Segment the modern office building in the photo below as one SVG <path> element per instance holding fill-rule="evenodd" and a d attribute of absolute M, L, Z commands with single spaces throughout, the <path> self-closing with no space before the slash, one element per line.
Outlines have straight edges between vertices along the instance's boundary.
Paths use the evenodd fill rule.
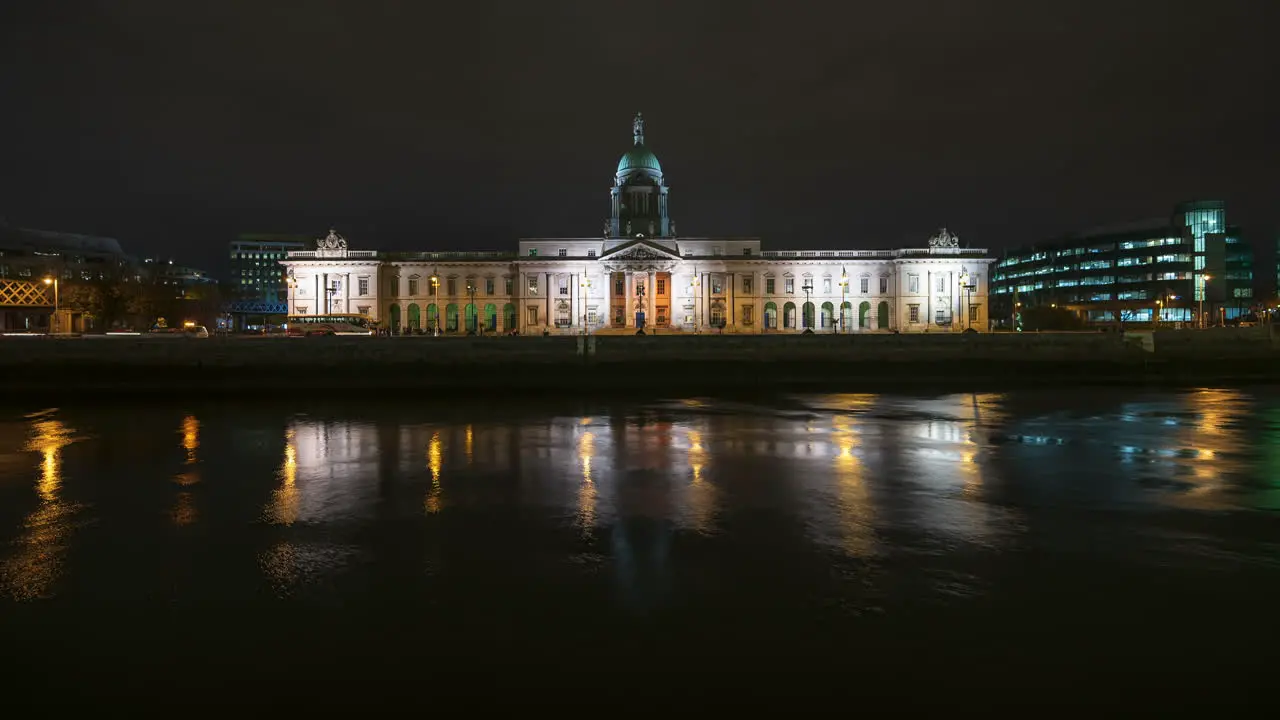
<path fill-rule="evenodd" d="M 991 286 L 993 319 L 998 326 L 1012 326 L 1015 311 L 1048 304 L 1071 311 L 1089 324 L 1171 322 L 1201 322 L 1214 324 L 1250 313 L 1254 304 L 1253 257 L 1238 228 L 1227 224 L 1225 202 L 1197 201 L 1178 204 L 1170 217 L 1091 229 L 1054 241 L 1009 251 L 994 269 Z"/>
<path fill-rule="evenodd" d="M 985 249 L 962 247 L 957 237 L 944 230 L 918 247 L 880 250 L 762 250 L 760 239 L 737 237 L 687 237 L 678 235 L 668 205 L 669 189 L 659 161 L 645 143 L 643 118 L 635 116 L 632 143 L 617 163 L 602 229 L 593 237 L 521 239 L 517 251 L 389 253 L 349 249 L 345 239 L 332 232 L 312 249 L 290 252 L 282 264 L 290 281 L 289 312 L 296 315 L 365 314 L 393 332 L 631 332 L 646 328 L 668 333 L 713 329 L 723 332 L 957 332 L 988 329 L 987 289 L 991 257 Z"/>
<path fill-rule="evenodd" d="M 230 282 L 235 289 L 235 299 L 249 301 L 263 301 L 273 303 L 282 303 L 286 301 L 287 287 L 284 268 L 279 264 L 292 251 L 299 251 L 315 247 L 312 239 L 304 236 L 265 234 L 243 234 L 230 244 Z"/>

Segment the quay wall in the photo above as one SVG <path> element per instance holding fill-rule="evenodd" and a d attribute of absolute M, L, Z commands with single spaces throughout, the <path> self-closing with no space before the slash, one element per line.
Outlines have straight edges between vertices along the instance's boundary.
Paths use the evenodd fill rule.
<path fill-rule="evenodd" d="M 1280 346 L 1269 328 L 1137 333 L 906 334 L 818 335 L 716 335 L 493 337 L 313 338 L 241 337 L 198 339 L 168 337 L 0 338 L 0 395 L 186 392 L 231 394 L 296 390 L 396 393 L 414 391 L 484 393 L 589 391 L 688 392 L 740 389 L 868 389 L 900 385 L 985 386 L 1165 382 L 1189 384 L 1280 381 Z"/>

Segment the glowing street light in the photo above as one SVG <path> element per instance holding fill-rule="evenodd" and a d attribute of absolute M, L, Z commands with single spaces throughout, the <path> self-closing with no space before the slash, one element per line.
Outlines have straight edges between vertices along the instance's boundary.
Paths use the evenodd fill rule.
<path fill-rule="evenodd" d="M 690 283 L 690 290 L 695 301 L 693 306 L 694 312 L 694 333 L 699 332 L 699 328 L 697 312 L 699 297 L 699 291 L 698 289 L 700 284 L 696 267 Z"/>
<path fill-rule="evenodd" d="M 56 334 L 59 330 L 59 283 L 57 277 L 46 277 L 42 280 L 47 286 L 52 285 L 54 292 L 54 311 L 51 326 L 51 332 Z"/>
<path fill-rule="evenodd" d="M 589 317 L 587 308 L 589 300 L 589 292 L 592 285 L 591 280 L 584 275 L 580 284 L 582 291 L 582 297 L 583 311 L 582 315 L 583 323 L 583 334 L 587 334 L 589 327 Z"/>
<path fill-rule="evenodd" d="M 841 289 L 841 303 L 839 313 L 840 318 L 839 325 L 841 333 L 845 331 L 845 316 L 846 294 L 849 281 L 846 269 L 842 266 L 842 274 L 839 281 Z"/>

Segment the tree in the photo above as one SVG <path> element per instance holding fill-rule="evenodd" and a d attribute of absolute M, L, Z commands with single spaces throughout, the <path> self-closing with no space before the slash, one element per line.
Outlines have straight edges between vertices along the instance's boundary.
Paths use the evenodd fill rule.
<path fill-rule="evenodd" d="M 1084 328 L 1084 323 L 1077 314 L 1064 308 L 1049 306 L 1037 306 L 1023 309 L 1022 314 L 1022 326 L 1025 331 L 1057 331 L 1080 330 Z"/>

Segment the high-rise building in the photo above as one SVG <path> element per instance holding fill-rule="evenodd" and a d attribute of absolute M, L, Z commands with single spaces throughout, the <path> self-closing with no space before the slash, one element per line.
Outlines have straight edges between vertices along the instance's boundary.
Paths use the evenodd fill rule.
<path fill-rule="evenodd" d="M 244 234 L 230 244 L 230 282 L 236 289 L 236 299 L 277 303 L 285 302 L 287 295 L 287 286 L 284 269 L 280 264 L 289 252 L 302 250 L 313 246 L 314 242 L 305 236 L 260 234 Z"/>
<path fill-rule="evenodd" d="M 1051 305 L 1073 311 L 1089 324 L 1162 321 L 1193 322 L 1202 308 L 1208 324 L 1240 317 L 1253 311 L 1253 256 L 1238 227 L 1227 225 L 1225 205 L 1222 201 L 1196 201 L 1177 204 L 1171 217 L 1096 228 L 1053 241 L 1008 251 L 993 271 L 992 288 L 993 315 L 1003 324 L 1011 324 L 1015 309 Z"/>

